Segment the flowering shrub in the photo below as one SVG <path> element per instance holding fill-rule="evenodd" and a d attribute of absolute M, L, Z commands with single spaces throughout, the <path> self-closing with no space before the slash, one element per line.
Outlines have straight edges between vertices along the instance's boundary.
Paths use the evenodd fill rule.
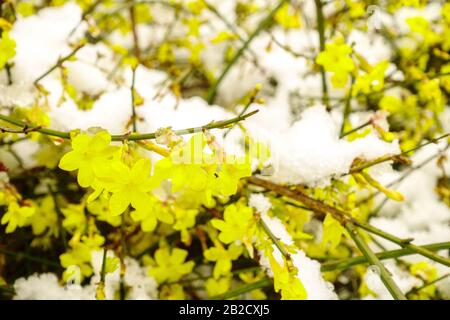
<path fill-rule="evenodd" d="M 118 1 L 73 0 L 27 1 L 2 1 L 0 18 L 0 297 L 7 299 L 130 299 L 450 299 L 449 257 L 450 185 L 448 156 L 450 127 L 450 4 L 444 1 L 198 0 Z"/>

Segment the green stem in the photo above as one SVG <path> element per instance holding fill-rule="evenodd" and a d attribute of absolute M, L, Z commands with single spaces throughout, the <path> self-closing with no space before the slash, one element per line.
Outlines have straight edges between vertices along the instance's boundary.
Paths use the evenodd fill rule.
<path fill-rule="evenodd" d="M 345 105 L 343 112 L 343 117 L 340 132 L 340 136 L 338 137 L 342 138 L 349 133 L 344 133 L 345 126 L 349 115 L 350 115 L 351 111 L 351 100 L 354 82 L 354 78 L 355 77 L 351 76 L 351 85 L 349 89 L 348 96 L 346 100 Z"/>
<path fill-rule="evenodd" d="M 287 187 L 253 176 L 247 179 L 248 182 L 252 184 L 272 191 L 278 194 L 300 202 L 317 214 L 325 215 L 330 214 L 342 224 L 344 225 L 348 222 L 350 222 L 365 230 L 378 235 L 405 248 L 409 248 L 415 252 L 444 265 L 450 266 L 450 259 L 444 258 L 425 248 L 414 245 L 410 243 L 413 239 L 402 239 L 381 230 L 366 223 L 357 221 L 349 213 L 331 206 L 319 200 L 317 200 L 304 193 L 300 190 L 293 190 Z"/>
<path fill-rule="evenodd" d="M 34 83 L 36 86 L 39 82 L 53 71 L 59 67 L 66 61 L 73 57 L 80 49 L 84 47 L 85 43 L 84 43 L 77 45 L 67 56 L 60 58 L 59 58 L 57 63 L 43 74 L 37 78 L 34 82 Z"/>
<path fill-rule="evenodd" d="M 246 104 L 242 110 L 238 115 L 238 117 L 244 115 L 245 113 L 254 101 L 254 99 L 249 99 L 249 100 Z M 234 123 L 226 130 L 223 136 L 224 136 L 224 139 L 234 127 L 237 124 L 235 123 Z"/>
<path fill-rule="evenodd" d="M 441 256 L 423 247 L 415 245 L 410 243 L 413 239 L 402 239 L 395 236 L 373 226 L 366 223 L 354 220 L 355 225 L 371 233 L 379 236 L 385 239 L 397 244 L 405 249 L 409 249 L 432 260 L 433 260 L 450 268 L 450 259 Z"/>
<path fill-rule="evenodd" d="M 56 214 L 57 212 L 58 226 L 59 228 L 61 233 L 61 237 L 63 244 L 64 248 L 67 250 L 68 247 L 66 230 L 65 229 L 63 225 L 62 220 L 64 219 L 64 215 L 59 205 L 56 193 L 54 192 L 52 187 L 48 184 L 48 189 L 52 197 L 53 202 L 55 210 Z"/>
<path fill-rule="evenodd" d="M 316 13 L 317 19 L 317 25 L 319 37 L 319 45 L 320 51 L 319 53 L 325 50 L 325 20 L 323 14 L 323 5 L 321 0 L 315 0 Z M 329 103 L 327 83 L 325 70 L 323 66 L 320 66 L 321 77 L 322 83 L 322 100 L 324 105 L 328 107 Z"/>
<path fill-rule="evenodd" d="M 357 265 L 369 262 L 366 256 L 357 257 L 324 263 L 322 264 L 321 269 L 322 272 L 332 271 L 342 269 L 346 269 L 351 267 Z M 266 278 L 250 284 L 245 285 L 235 290 L 230 291 L 225 294 L 213 297 L 211 299 L 229 299 L 251 291 L 273 285 L 269 278 Z M 415 254 L 417 253 L 409 249 L 399 249 L 374 254 L 378 259 L 382 260 L 395 258 Z M 450 248 L 450 242 L 443 243 L 439 243 L 422 246 L 429 250 L 442 250 Z M 439 281 L 448 276 L 448 274 L 435 280 L 433 283 Z"/>
<path fill-rule="evenodd" d="M 209 2 L 205 1 L 204 2 L 208 10 L 211 12 L 224 23 L 227 27 L 229 29 L 236 35 L 238 39 L 242 44 L 243 45 L 245 45 L 246 40 L 239 34 L 239 30 L 236 27 L 236 26 L 229 22 L 226 17 L 221 14 L 217 9 L 217 8 L 212 5 Z M 250 48 L 249 51 L 253 56 L 254 59 L 256 60 L 258 57 L 255 52 L 253 52 Z"/>
<path fill-rule="evenodd" d="M 179 130 L 174 131 L 175 134 L 180 135 L 192 134 L 197 132 L 201 132 L 205 130 L 224 128 L 234 123 L 242 121 L 255 114 L 259 111 L 255 110 L 248 113 L 231 119 L 213 122 L 203 126 L 199 127 L 195 127 Z M 156 133 L 147 133 L 143 134 L 135 133 L 130 134 L 112 135 L 112 141 L 124 141 L 126 140 L 131 141 L 152 139 L 156 139 Z M 40 128 L 35 130 L 35 131 L 45 135 L 57 137 L 65 139 L 70 139 L 70 133 L 43 128 Z M 33 126 L 23 121 L 12 118 L 12 117 L 0 114 L 0 119 L 14 125 L 24 128 L 34 127 Z"/>
<path fill-rule="evenodd" d="M 103 252 L 102 264 L 101 268 L 100 281 L 103 283 L 105 283 L 106 271 L 106 266 L 107 250 L 105 246 Z"/>
<path fill-rule="evenodd" d="M 289 253 L 284 246 L 280 243 L 279 239 L 275 236 L 267 225 L 262 218 L 259 221 L 260 224 L 265 233 L 266 233 L 278 249 L 285 258 L 285 259 L 289 260 L 290 259 L 290 255 Z"/>
<path fill-rule="evenodd" d="M 324 272 L 338 270 L 346 269 L 351 267 L 357 265 L 363 264 L 369 262 L 365 256 L 359 256 L 350 258 L 342 259 L 335 261 L 326 262 L 321 265 L 321 271 Z M 418 253 L 409 248 L 402 248 L 404 249 L 399 249 L 381 252 L 376 254 L 377 258 L 381 260 L 392 259 L 401 257 Z M 445 242 L 441 243 L 438 243 L 421 246 L 421 247 L 431 251 L 436 251 L 450 249 L 450 242 Z"/>
<path fill-rule="evenodd" d="M 367 258 L 368 262 L 378 267 L 380 271 L 380 277 L 382 281 L 395 300 L 407 300 L 405 296 L 397 285 L 392 278 L 389 272 L 380 261 L 373 251 L 369 247 L 351 222 L 348 222 L 344 225 L 347 230 L 350 236 L 363 254 Z"/>
<path fill-rule="evenodd" d="M 25 253 L 19 252 L 13 252 L 0 248 L 0 253 L 1 253 L 18 258 L 23 258 L 28 259 L 28 260 L 37 262 L 50 266 L 61 268 L 61 266 L 57 263 L 53 261 L 38 257 L 30 255 Z"/>
<path fill-rule="evenodd" d="M 188 283 L 201 280 L 205 280 L 213 278 L 213 276 L 203 276 L 199 274 L 197 277 L 185 279 L 177 280 L 179 281 L 167 282 L 165 283 L 166 285 Z M 261 270 L 261 266 L 254 266 L 256 267 L 251 267 L 239 269 L 232 271 L 231 272 L 232 275 L 237 275 L 241 273 L 250 272 L 255 272 Z"/>
<path fill-rule="evenodd" d="M 450 276 L 450 273 L 448 273 L 432 281 L 426 283 L 419 287 L 411 289 L 408 293 L 407 291 L 407 296 L 418 292 L 423 289 L 435 284 L 438 282 L 443 280 Z"/>
<path fill-rule="evenodd" d="M 136 72 L 136 68 L 133 67 L 132 70 L 132 74 L 131 93 L 131 102 L 132 120 L 132 124 L 133 132 L 137 132 L 137 120 L 135 106 L 135 84 Z"/>
<path fill-rule="evenodd" d="M 372 121 L 370 120 L 360 125 L 359 126 L 352 129 L 347 132 L 345 132 L 340 135 L 340 138 L 342 138 L 351 134 L 361 129 L 366 127 L 372 123 Z"/>
<path fill-rule="evenodd" d="M 217 94 L 217 90 L 220 84 L 231 69 L 233 65 L 237 62 L 242 55 L 247 49 L 252 41 L 258 36 L 261 31 L 268 27 L 273 18 L 276 13 L 281 7 L 285 3 L 290 0 L 281 0 L 268 14 L 259 24 L 253 32 L 248 38 L 242 46 L 231 59 L 215 82 L 212 85 L 208 92 L 207 100 L 209 104 L 213 104 L 215 100 Z"/>
<path fill-rule="evenodd" d="M 127 254 L 127 244 L 125 234 L 125 214 L 123 214 L 121 218 L 120 235 L 121 246 L 120 251 L 120 290 L 119 292 L 120 296 L 120 300 L 125 300 L 126 295 L 125 274 L 126 270 L 125 261 L 125 257 Z"/>
<path fill-rule="evenodd" d="M 265 278 L 258 281 L 248 284 L 242 286 L 234 290 L 229 291 L 221 295 L 219 295 L 211 297 L 211 299 L 216 300 L 224 300 L 236 297 L 242 294 L 266 287 L 272 285 L 271 279 Z"/>
<path fill-rule="evenodd" d="M 351 169 L 349 173 L 352 173 L 359 172 L 365 169 L 384 162 L 389 161 L 395 158 L 400 156 L 404 156 L 411 152 L 415 151 L 424 147 L 431 144 L 436 143 L 440 140 L 441 140 L 450 136 L 450 133 L 447 133 L 437 138 L 433 139 L 425 143 L 421 144 L 420 144 L 408 150 L 401 152 L 400 154 L 383 156 L 373 160 L 365 162 L 359 165 L 352 168 Z"/>

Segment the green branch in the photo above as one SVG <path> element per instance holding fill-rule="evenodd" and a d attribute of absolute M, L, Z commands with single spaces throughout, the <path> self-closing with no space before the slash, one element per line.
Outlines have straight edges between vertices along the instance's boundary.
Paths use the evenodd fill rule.
<path fill-rule="evenodd" d="M 350 258 L 323 263 L 321 266 L 321 271 L 324 272 L 337 270 L 350 268 L 350 267 L 366 263 L 370 263 L 366 256 L 361 256 Z M 266 278 L 261 280 L 248 284 L 242 286 L 225 294 L 212 297 L 212 299 L 229 299 L 254 290 L 270 286 L 272 283 L 269 278 Z M 401 257 L 417 253 L 409 249 L 397 249 L 399 250 L 394 250 L 377 253 L 375 255 L 379 260 L 383 260 Z M 423 248 L 430 250 L 441 250 L 450 249 L 450 242 L 446 242 L 442 243 L 436 243 L 423 246 Z M 433 282 L 434 283 L 443 279 L 445 277 L 441 277 Z"/>
<path fill-rule="evenodd" d="M 106 246 L 105 248 L 104 246 L 102 261 L 100 277 L 100 281 L 97 285 L 96 292 L 96 299 L 99 300 L 104 300 L 106 299 L 105 292 L 105 286 L 106 270 L 107 250 Z"/>
<path fill-rule="evenodd" d="M 339 138 L 343 138 L 344 136 L 348 134 L 349 133 L 344 133 L 345 126 L 347 122 L 347 120 L 351 112 L 351 100 L 353 89 L 354 81 L 354 77 L 352 74 L 351 79 L 351 85 L 349 89 L 348 96 L 346 100 L 343 112 L 343 116 L 342 123 L 341 125 Z"/>
<path fill-rule="evenodd" d="M 322 217 L 327 214 L 330 214 L 343 225 L 350 222 L 363 229 L 369 232 L 380 236 L 390 241 L 395 243 L 404 248 L 408 248 L 417 253 L 446 266 L 450 267 L 450 259 L 441 256 L 425 248 L 411 244 L 412 239 L 402 239 L 379 229 L 367 223 L 361 222 L 353 218 L 349 213 L 328 205 L 321 201 L 313 198 L 299 190 L 293 190 L 287 187 L 267 181 L 267 180 L 252 176 L 246 180 L 252 184 L 272 191 L 276 193 L 300 202 L 317 214 L 320 214 Z"/>
<path fill-rule="evenodd" d="M 243 294 L 259 289 L 273 285 L 270 279 L 268 278 L 264 278 L 264 279 L 242 286 L 234 290 L 229 291 L 221 295 L 219 295 L 211 297 L 211 299 L 216 300 L 224 300 L 236 297 L 242 294 Z"/>
<path fill-rule="evenodd" d="M 334 261 L 326 262 L 321 265 L 321 271 L 324 272 L 338 270 L 346 269 L 356 265 L 364 264 L 369 262 L 365 256 L 359 256 L 357 257 L 347 258 Z M 409 248 L 402 248 L 404 249 L 399 249 L 387 251 L 376 253 L 377 258 L 381 260 L 392 259 L 410 255 L 417 254 L 418 253 Z M 438 243 L 421 246 L 421 247 L 431 251 L 435 251 L 444 250 L 450 249 L 450 242 L 444 242 L 442 243 Z"/>
<path fill-rule="evenodd" d="M 408 292 L 405 294 L 408 296 L 412 294 L 418 293 L 420 291 L 424 289 L 437 283 L 438 282 L 443 280 L 450 276 L 450 273 L 447 273 L 435 279 L 435 280 L 424 283 L 422 286 L 413 288 Z"/>
<path fill-rule="evenodd" d="M 79 50 L 85 46 L 85 43 L 83 42 L 75 47 L 69 54 L 64 57 L 58 59 L 57 63 L 52 67 L 40 76 L 34 81 L 34 83 L 36 86 L 39 82 L 53 71 L 59 67 L 66 61 L 72 58 Z"/>
<path fill-rule="evenodd" d="M 136 93 L 135 92 L 135 83 L 136 73 L 136 69 L 134 66 L 132 69 L 132 74 L 131 93 L 131 106 L 132 116 L 131 121 L 132 119 L 132 124 L 133 132 L 136 132 L 137 130 L 137 119 L 135 107 L 136 107 L 135 97 Z"/>
<path fill-rule="evenodd" d="M 351 222 L 348 222 L 343 225 L 347 230 L 350 236 L 353 240 L 357 246 L 366 258 L 368 262 L 377 267 L 380 271 L 380 277 L 383 283 L 391 294 L 395 300 L 408 300 L 397 285 L 392 278 L 389 272 L 381 262 L 375 254 L 369 247 Z"/>
<path fill-rule="evenodd" d="M 317 21 L 317 26 L 319 37 L 319 49 L 320 49 L 319 53 L 325 50 L 325 21 L 323 13 L 323 5 L 321 0 L 315 0 L 316 13 Z M 322 84 L 322 100 L 324 105 L 328 107 L 329 102 L 328 95 L 328 90 L 327 86 L 326 73 L 324 67 L 320 65 L 320 69 Z"/>
<path fill-rule="evenodd" d="M 192 134 L 197 132 L 201 132 L 207 130 L 225 128 L 233 124 L 244 120 L 257 113 L 260 110 L 256 110 L 245 114 L 231 119 L 219 121 L 214 121 L 208 124 L 203 126 L 184 129 L 174 131 L 175 134 L 180 135 Z M 34 131 L 38 132 L 45 135 L 57 137 L 64 139 L 70 139 L 70 133 L 44 128 L 37 128 L 30 124 L 23 121 L 12 118 L 12 117 L 0 114 L 0 120 L 4 121 L 19 127 L 23 127 L 23 133 L 26 133 L 26 128 L 36 128 Z M 152 139 L 156 139 L 156 133 L 146 133 L 142 134 L 136 133 L 129 133 L 131 134 L 112 135 L 112 141 L 124 141 L 126 140 L 131 141 Z"/>
<path fill-rule="evenodd" d="M 28 259 L 28 260 L 44 264 L 45 265 L 55 267 L 60 269 L 61 268 L 60 264 L 50 260 L 36 256 L 35 256 L 20 252 L 14 252 L 10 251 L 0 248 L 0 253 L 8 255 L 19 259 L 20 258 Z"/>
<path fill-rule="evenodd" d="M 348 131 L 341 134 L 340 137 L 340 138 L 344 138 L 344 137 L 360 130 L 361 129 L 366 127 L 372 124 L 372 120 L 370 120 Z"/>
<path fill-rule="evenodd" d="M 450 133 L 445 133 L 447 134 L 442 135 L 437 138 L 431 140 L 422 144 L 420 144 L 412 148 L 395 155 L 388 155 L 380 157 L 376 159 L 364 162 L 354 167 L 352 167 L 349 173 L 352 173 L 359 172 L 365 169 L 384 162 L 389 161 L 402 156 L 406 156 L 409 153 L 415 151 L 424 147 L 428 145 L 437 143 L 438 141 L 448 137 L 450 136 Z"/>
<path fill-rule="evenodd" d="M 437 262 L 446 266 L 450 268 L 450 259 L 441 256 L 423 247 L 418 246 L 410 243 L 414 240 L 412 239 L 402 239 L 386 232 L 371 225 L 367 223 L 361 222 L 354 220 L 352 222 L 359 227 L 373 234 L 377 235 L 398 245 L 404 248 L 409 249 L 419 254 Z"/>
<path fill-rule="evenodd" d="M 289 253 L 286 249 L 281 243 L 277 237 L 275 236 L 267 225 L 262 218 L 259 221 L 260 224 L 265 233 L 268 235 L 271 240 L 275 245 L 281 253 L 285 258 L 285 259 L 290 260 L 291 258 Z"/>

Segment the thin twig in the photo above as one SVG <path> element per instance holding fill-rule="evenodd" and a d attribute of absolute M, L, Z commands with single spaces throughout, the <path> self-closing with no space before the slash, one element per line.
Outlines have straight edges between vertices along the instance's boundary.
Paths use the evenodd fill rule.
<path fill-rule="evenodd" d="M 132 123 L 133 132 L 137 132 L 137 119 L 136 112 L 135 107 L 136 109 L 135 102 L 135 84 L 136 72 L 136 68 L 133 67 L 132 70 L 132 74 L 131 93 L 131 99 Z"/>
<path fill-rule="evenodd" d="M 274 244 L 278 249 L 285 259 L 290 260 L 291 258 L 290 254 L 289 253 L 284 246 L 285 245 L 282 245 L 279 239 L 275 236 L 267 225 L 262 218 L 259 221 L 259 223 L 264 231 L 269 237 Z"/>
<path fill-rule="evenodd" d="M 260 110 L 255 110 L 244 115 L 232 118 L 227 120 L 215 121 L 203 126 L 197 127 L 188 128 L 174 131 L 175 134 L 180 135 L 192 134 L 206 130 L 217 129 L 225 128 L 237 122 L 240 122 L 257 113 Z M 129 134 L 115 135 L 111 135 L 112 141 L 126 141 L 124 140 L 132 141 L 152 139 L 156 139 L 156 133 L 146 133 L 142 134 L 136 133 L 131 133 Z M 58 137 L 64 139 L 70 139 L 70 133 L 45 128 L 41 128 L 36 130 L 36 131 L 46 135 L 51 136 Z M 0 120 L 2 120 L 20 127 L 31 126 L 31 125 L 23 121 L 12 118 L 12 117 L 0 114 Z"/>
<path fill-rule="evenodd" d="M 66 61 L 72 58 L 80 49 L 84 47 L 86 43 L 82 42 L 84 43 L 79 44 L 67 55 L 63 57 L 58 59 L 57 63 L 48 70 L 45 72 L 34 81 L 34 85 L 37 85 L 39 82 L 53 71 L 58 68 Z"/>
<path fill-rule="evenodd" d="M 58 202 L 57 196 L 50 185 L 48 185 L 48 189 L 52 197 L 53 202 L 55 210 L 55 211 L 57 215 L 58 226 L 61 232 L 61 239 L 63 243 L 64 248 L 67 250 L 68 246 L 67 239 L 67 235 L 65 229 L 63 225 L 62 220 L 64 217 Z"/>
<path fill-rule="evenodd" d="M 45 265 L 54 267 L 59 268 L 61 268 L 61 265 L 51 260 L 47 260 L 47 259 L 36 256 L 31 255 L 21 252 L 14 252 L 10 251 L 0 248 L 0 253 L 4 254 L 18 258 L 22 258 L 41 263 Z"/>
<path fill-rule="evenodd" d="M 346 135 L 344 132 L 345 126 L 348 118 L 351 112 L 351 100 L 354 82 L 354 78 L 355 77 L 351 76 L 351 84 L 349 89 L 348 96 L 346 100 L 343 112 L 343 117 L 340 132 L 340 136 L 338 137 L 342 138 Z"/>
<path fill-rule="evenodd" d="M 355 132 L 358 131 L 363 128 L 367 127 L 367 126 L 372 124 L 372 120 L 370 120 L 348 131 L 341 134 L 340 138 L 342 138 Z"/>
<path fill-rule="evenodd" d="M 350 236 L 353 240 L 357 246 L 369 262 L 378 268 L 380 272 L 380 277 L 383 283 L 388 290 L 395 300 L 407 300 L 406 296 L 402 292 L 392 278 L 389 272 L 381 262 L 375 254 L 369 247 L 351 222 L 347 222 L 344 226 L 347 230 Z"/>
<path fill-rule="evenodd" d="M 242 294 L 273 285 L 269 278 L 265 278 L 264 279 L 242 286 L 234 290 L 229 291 L 221 295 L 219 295 L 211 297 L 211 299 L 216 300 L 224 300 L 232 298 L 238 296 Z"/>
<path fill-rule="evenodd" d="M 302 203 L 316 213 L 322 215 L 330 214 L 343 225 L 350 222 L 363 229 L 371 233 L 382 237 L 404 248 L 410 249 L 417 253 L 446 266 L 450 267 L 450 259 L 441 256 L 425 248 L 417 246 L 412 244 L 413 239 L 402 239 L 377 228 L 367 223 L 358 221 L 351 216 L 351 214 L 326 204 L 324 202 L 312 198 L 300 190 L 293 190 L 284 186 L 253 176 L 247 179 L 248 182 L 252 184 L 269 190 Z"/>
<path fill-rule="evenodd" d="M 443 280 L 450 276 L 450 273 L 446 273 L 448 274 L 445 274 L 432 281 L 424 283 L 422 286 L 413 288 L 405 294 L 408 296 L 412 294 L 417 293 L 425 288 L 426 288 L 437 283 L 438 282 Z"/>
<path fill-rule="evenodd" d="M 319 46 L 320 52 L 318 53 L 325 51 L 325 20 L 323 14 L 323 5 L 321 0 L 315 0 L 316 13 L 317 21 L 317 26 L 319 37 Z M 329 106 L 328 92 L 326 74 L 324 67 L 320 66 L 321 79 L 322 83 L 322 100 L 324 105 L 328 108 Z"/>
<path fill-rule="evenodd" d="M 432 139 L 426 143 L 420 144 L 412 148 L 395 155 L 388 155 L 380 157 L 376 159 L 364 162 L 351 168 L 352 169 L 348 172 L 351 173 L 359 172 L 361 171 L 372 166 L 388 161 L 392 160 L 399 157 L 404 156 L 411 152 L 416 151 L 426 146 L 431 144 L 436 143 L 440 140 L 441 140 L 450 136 L 450 133 L 445 133 L 447 134 L 442 135 L 438 138 Z"/>
<path fill-rule="evenodd" d="M 273 17 L 276 13 L 287 0 L 281 0 L 268 14 L 259 24 L 257 27 L 242 46 L 235 54 L 231 59 L 215 82 L 211 86 L 208 92 L 207 100 L 209 104 L 213 104 L 215 100 L 218 88 L 220 84 L 231 69 L 232 67 L 239 59 L 249 46 L 252 41 L 259 35 L 259 33 L 269 26 L 271 21 L 272 21 Z"/>
<path fill-rule="evenodd" d="M 347 258 L 334 261 L 325 262 L 321 266 L 321 271 L 324 272 L 338 270 L 346 269 L 356 265 L 364 264 L 369 262 L 365 256 L 359 256 L 357 257 Z M 379 260 L 393 259 L 409 255 L 418 254 L 412 250 L 408 248 L 402 248 L 404 249 L 399 249 L 380 252 L 375 254 Z M 450 249 L 450 242 L 445 242 L 441 243 L 437 243 L 421 246 L 426 249 L 432 251 L 436 251 Z"/>
<path fill-rule="evenodd" d="M 140 48 L 139 41 L 139 37 L 137 29 L 136 14 L 136 8 L 135 10 L 136 1 L 132 0 L 130 0 L 130 6 L 129 10 L 131 23 L 131 28 L 133 37 L 134 49 L 134 54 L 138 62 L 142 61 L 141 60 Z"/>

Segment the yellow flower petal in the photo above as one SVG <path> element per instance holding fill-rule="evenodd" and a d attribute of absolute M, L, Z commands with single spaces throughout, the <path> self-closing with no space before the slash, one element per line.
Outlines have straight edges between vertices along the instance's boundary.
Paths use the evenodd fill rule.
<path fill-rule="evenodd" d="M 111 214 L 116 216 L 119 215 L 125 211 L 130 203 L 130 200 L 126 193 L 120 192 L 116 192 L 118 193 L 113 193 L 110 199 L 110 208 Z"/>
<path fill-rule="evenodd" d="M 77 169 L 79 167 L 81 159 L 82 159 L 79 152 L 75 151 L 73 151 L 66 153 L 61 159 L 59 164 L 59 168 L 66 171 L 73 171 Z"/>
<path fill-rule="evenodd" d="M 82 187 L 86 188 L 90 186 L 93 182 L 95 177 L 92 169 L 89 163 L 83 161 L 80 165 L 77 178 L 78 184 Z"/>
<path fill-rule="evenodd" d="M 92 139 L 88 136 L 84 134 L 80 134 L 74 137 L 72 141 L 72 148 L 77 151 L 83 152 L 88 146 L 91 140 Z"/>

